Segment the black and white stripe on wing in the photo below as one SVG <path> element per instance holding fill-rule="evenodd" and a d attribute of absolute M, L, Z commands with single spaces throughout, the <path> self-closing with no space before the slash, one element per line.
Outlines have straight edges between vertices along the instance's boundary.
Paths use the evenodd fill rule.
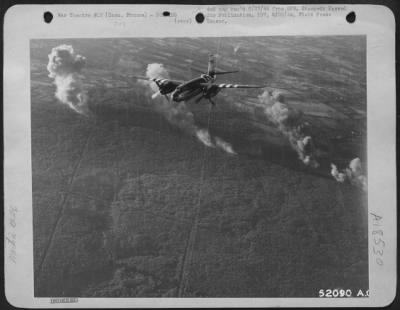
<path fill-rule="evenodd" d="M 256 85 L 249 85 L 233 84 L 218 84 L 217 86 L 220 88 L 263 88 L 266 86 Z"/>
<path fill-rule="evenodd" d="M 217 87 L 222 89 L 223 88 L 263 88 L 268 87 L 265 85 L 251 85 L 233 84 L 228 84 L 224 83 L 220 84 L 206 83 L 200 83 L 200 86 L 207 87 Z"/>
<path fill-rule="evenodd" d="M 158 83 L 162 84 L 167 81 L 166 79 L 154 78 L 150 79 L 150 80 L 155 82 Z"/>
<path fill-rule="evenodd" d="M 171 80 L 159 78 L 153 78 L 138 76 L 133 77 L 136 79 L 143 80 L 147 80 L 152 81 L 156 83 L 162 84 L 166 82 L 171 81 Z"/>

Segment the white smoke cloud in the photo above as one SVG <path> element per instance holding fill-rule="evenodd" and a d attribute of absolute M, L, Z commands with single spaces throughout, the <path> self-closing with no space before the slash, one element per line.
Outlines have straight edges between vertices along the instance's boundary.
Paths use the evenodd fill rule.
<path fill-rule="evenodd" d="M 179 128 L 187 131 L 192 134 L 195 134 L 196 131 L 196 127 L 194 123 L 194 117 L 191 111 L 189 110 L 184 102 L 178 102 L 170 101 L 160 95 L 158 87 L 153 81 L 143 80 L 137 81 L 140 85 L 144 86 L 148 96 L 150 96 L 153 100 L 155 109 L 163 115 L 173 125 Z M 148 65 L 146 75 L 149 78 L 154 78 L 156 77 L 169 79 L 169 73 L 162 64 L 153 63 Z"/>
<path fill-rule="evenodd" d="M 162 64 L 158 63 L 151 63 L 153 64 L 148 64 L 146 72 L 146 77 L 151 78 L 159 78 L 168 79 L 170 78 L 169 73 Z M 139 80 L 138 82 L 143 85 L 149 87 L 152 92 L 152 99 L 154 99 L 160 95 L 158 87 L 154 82 L 146 80 Z"/>
<path fill-rule="evenodd" d="M 362 164 L 360 158 L 355 158 L 349 162 L 349 166 L 344 169 L 340 171 L 335 164 L 331 163 L 331 174 L 335 180 L 341 183 L 348 182 L 357 187 L 367 192 L 367 179 L 364 174 Z"/>
<path fill-rule="evenodd" d="M 215 145 L 219 148 L 230 154 L 238 154 L 233 150 L 232 145 L 222 139 L 218 137 L 215 137 Z"/>
<path fill-rule="evenodd" d="M 291 146 L 297 153 L 299 158 L 304 164 L 313 168 L 319 167 L 319 164 L 316 159 L 316 150 L 311 137 L 307 136 L 303 133 L 304 129 L 308 124 L 302 121 L 302 115 L 300 111 L 291 108 L 285 103 L 283 94 L 275 91 L 272 92 L 267 90 L 266 89 L 258 98 L 263 105 L 265 114 L 271 122 L 275 124 L 279 129 L 288 139 Z"/>
<path fill-rule="evenodd" d="M 205 145 L 209 147 L 215 147 L 214 143 L 212 142 L 211 137 L 208 131 L 204 129 L 200 129 L 196 130 L 196 135 L 201 142 Z"/>
<path fill-rule="evenodd" d="M 49 77 L 54 79 L 54 82 L 57 88 L 55 95 L 62 103 L 66 104 L 75 111 L 81 114 L 88 114 L 87 95 L 82 86 L 82 79 L 79 73 L 80 73 L 85 64 L 85 57 L 76 54 L 72 46 L 68 45 L 61 45 L 52 49 L 51 53 L 48 55 L 49 61 L 46 69 L 49 71 Z"/>
<path fill-rule="evenodd" d="M 240 48 L 242 44 L 240 43 L 238 43 L 234 48 L 234 55 L 236 55 Z"/>
<path fill-rule="evenodd" d="M 141 80 L 137 82 L 148 90 L 148 94 L 153 100 L 155 108 L 173 125 L 197 137 L 202 143 L 208 147 L 219 148 L 230 154 L 236 154 L 229 143 L 218 137 L 212 137 L 208 131 L 208 130 L 199 128 L 195 125 L 193 113 L 188 108 L 184 102 L 177 102 L 170 100 L 168 100 L 160 94 L 158 87 L 153 81 Z M 147 66 L 146 75 L 149 78 L 160 78 L 169 79 L 170 77 L 169 73 L 163 65 L 158 63 L 152 63 Z"/>
<path fill-rule="evenodd" d="M 339 171 L 336 165 L 335 164 L 331 164 L 331 174 L 335 179 L 337 181 L 341 183 L 345 182 L 348 178 L 350 173 L 350 169 L 348 168 L 344 169 L 343 171 Z"/>
<path fill-rule="evenodd" d="M 212 137 L 207 130 L 203 129 L 197 129 L 196 131 L 196 135 L 201 142 L 205 145 L 209 147 L 218 148 L 230 154 L 236 154 L 232 147 L 229 143 L 218 137 Z"/>

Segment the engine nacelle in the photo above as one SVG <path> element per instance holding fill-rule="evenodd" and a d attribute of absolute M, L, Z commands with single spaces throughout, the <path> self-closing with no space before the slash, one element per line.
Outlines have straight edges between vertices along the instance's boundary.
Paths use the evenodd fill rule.
<path fill-rule="evenodd" d="M 176 89 L 176 84 L 170 81 L 163 81 L 157 86 L 159 86 L 159 90 L 162 95 L 165 95 L 170 93 Z"/>
<path fill-rule="evenodd" d="M 207 86 L 207 88 L 205 92 L 205 97 L 210 98 L 214 97 L 215 96 L 220 92 L 221 88 L 220 88 L 216 85 L 211 85 Z"/>

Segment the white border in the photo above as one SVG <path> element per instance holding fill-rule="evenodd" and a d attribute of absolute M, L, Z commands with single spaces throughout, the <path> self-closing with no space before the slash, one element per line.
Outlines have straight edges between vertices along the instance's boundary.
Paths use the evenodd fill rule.
<path fill-rule="evenodd" d="M 346 5 L 346 11 L 324 18 L 278 19 L 258 19 L 242 18 L 230 19 L 228 24 L 174 24 L 173 19 L 164 17 L 131 20 L 122 27 L 114 24 L 113 20 L 77 18 L 73 20 L 57 18 L 49 25 L 43 22 L 43 12 L 48 10 L 57 16 L 57 12 L 93 12 L 99 9 L 99 5 L 17 5 L 6 11 L 4 33 L 4 103 L 5 195 L 5 235 L 11 231 L 8 207 L 17 205 L 17 264 L 12 263 L 7 257 L 7 242 L 5 242 L 5 288 L 8 301 L 16 307 L 80 307 L 229 307 L 302 306 L 386 306 L 395 298 L 396 282 L 396 177 L 395 136 L 396 130 L 395 106 L 395 22 L 393 13 L 386 7 L 369 5 Z M 370 254 L 369 260 L 370 298 L 339 298 L 335 299 L 303 298 L 92 298 L 79 298 L 79 303 L 65 304 L 50 304 L 49 298 L 33 298 L 32 190 L 30 128 L 30 58 L 29 39 L 45 38 L 155 37 L 216 36 L 328 35 L 329 35 L 367 35 L 367 75 L 368 179 L 369 183 L 368 200 L 369 213 L 373 212 L 383 217 L 385 250 L 383 267 L 373 264 L 376 258 L 372 252 L 372 221 L 369 217 L 369 232 Z M 185 18 L 193 18 L 196 12 L 205 11 L 206 6 L 184 5 L 102 5 L 101 9 L 115 12 L 142 11 L 155 14 L 167 10 Z M 353 24 L 345 22 L 345 14 L 350 11 L 356 12 L 357 21 Z"/>

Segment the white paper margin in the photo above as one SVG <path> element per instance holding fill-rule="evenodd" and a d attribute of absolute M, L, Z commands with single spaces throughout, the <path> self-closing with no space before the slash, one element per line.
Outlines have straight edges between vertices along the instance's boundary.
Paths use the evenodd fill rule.
<path fill-rule="evenodd" d="M 13 263 L 7 256 L 9 249 L 5 239 L 5 281 L 6 297 L 11 304 L 18 307 L 82 308 L 87 307 L 106 308 L 113 307 L 253 307 L 280 306 L 293 307 L 306 306 L 310 307 L 335 306 L 386 306 L 395 298 L 397 273 L 396 266 L 396 155 L 395 40 L 395 22 L 393 12 L 385 6 L 369 5 L 346 5 L 349 11 L 356 12 L 357 20 L 353 25 L 345 22 L 345 14 L 323 18 L 306 18 L 271 22 L 250 20 L 245 18 L 233 20 L 227 24 L 173 24 L 170 19 L 160 17 L 156 20 L 142 19 L 121 27 L 111 21 L 80 19 L 75 19 L 72 25 L 69 20 L 55 19 L 51 25 L 43 23 L 43 12 L 93 12 L 100 7 L 96 5 L 19 5 L 11 7 L 6 13 L 4 24 L 4 135 L 5 160 L 4 164 L 5 218 L 5 236 L 12 231 L 9 208 L 17 207 L 16 248 L 17 263 Z M 367 102 L 368 188 L 368 212 L 382 216 L 385 243 L 384 266 L 377 266 L 372 249 L 372 220 L 369 216 L 369 262 L 370 298 L 158 298 L 80 298 L 78 303 L 64 304 L 50 304 L 50 298 L 33 298 L 32 176 L 31 170 L 30 115 L 30 39 L 49 38 L 92 38 L 133 37 L 270 36 L 275 35 L 367 35 Z M 206 6 L 184 5 L 102 5 L 101 9 L 115 12 L 134 11 L 160 12 L 167 10 L 192 19 L 197 12 L 205 11 Z"/>

